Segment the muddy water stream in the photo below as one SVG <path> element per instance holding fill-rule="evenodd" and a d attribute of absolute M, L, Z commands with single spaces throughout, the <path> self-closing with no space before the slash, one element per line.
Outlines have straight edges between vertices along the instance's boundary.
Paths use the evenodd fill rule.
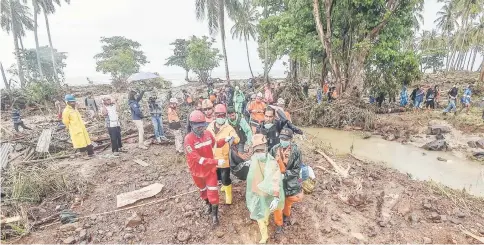
<path fill-rule="evenodd" d="M 449 152 L 435 152 L 429 151 L 410 145 L 404 145 L 398 142 L 387 141 L 377 136 L 373 136 L 368 139 L 363 139 L 361 133 L 337 130 L 326 128 L 303 128 L 304 132 L 313 136 L 324 144 L 330 145 L 336 154 L 343 154 L 350 153 L 350 149 L 353 144 L 353 154 L 358 157 L 376 162 L 380 162 L 389 166 L 402 172 L 411 174 L 413 178 L 420 180 L 433 180 L 455 189 L 460 189 L 465 188 L 468 193 L 479 196 L 484 196 L 484 165 L 456 156 Z M 437 160 L 437 156 L 448 160 L 446 162 Z"/>

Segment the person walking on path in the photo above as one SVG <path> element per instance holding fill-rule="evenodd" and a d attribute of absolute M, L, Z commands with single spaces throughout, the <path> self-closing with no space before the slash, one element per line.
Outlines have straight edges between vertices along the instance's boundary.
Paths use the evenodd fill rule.
<path fill-rule="evenodd" d="M 239 114 L 241 114 L 243 109 L 243 105 L 245 101 L 245 97 L 244 93 L 240 90 L 239 86 L 237 86 L 235 87 L 234 98 L 234 105 L 235 111 Z"/>
<path fill-rule="evenodd" d="M 270 84 L 266 84 L 265 86 L 264 101 L 264 102 L 268 104 L 268 105 L 273 103 L 274 102 L 273 98 L 273 94 L 271 90 Z"/>
<path fill-rule="evenodd" d="M 292 124 L 285 116 L 284 112 L 281 110 L 277 110 L 269 106 L 264 110 L 264 122 L 257 131 L 257 133 L 260 133 L 267 137 L 268 149 L 270 149 L 279 143 L 279 136 L 283 128 L 287 127 L 291 129 L 295 134 L 303 135 L 303 131 Z"/>
<path fill-rule="evenodd" d="M 19 126 L 26 130 L 32 130 L 32 129 L 26 126 L 23 121 L 20 114 L 20 110 L 16 105 L 12 111 L 12 119 L 14 126 L 15 131 L 18 132 L 19 132 Z"/>
<path fill-rule="evenodd" d="M 402 88 L 401 92 L 400 93 L 400 107 L 405 107 L 408 103 L 408 98 L 407 87 L 404 85 Z"/>
<path fill-rule="evenodd" d="M 176 151 L 180 154 L 184 153 L 183 152 L 183 139 L 181 129 L 180 119 L 178 115 L 178 107 L 177 109 L 178 102 L 177 98 L 171 98 L 169 102 L 170 102 L 167 115 L 168 115 L 168 127 L 173 131 L 175 138 L 175 145 Z"/>
<path fill-rule="evenodd" d="M 225 163 L 217 169 L 222 185 L 221 191 L 225 191 L 225 204 L 232 204 L 232 182 L 230 176 L 229 155 L 230 149 L 229 144 L 239 144 L 240 139 L 236 131 L 227 121 L 227 111 L 225 105 L 221 104 L 215 105 L 215 115 L 216 119 L 208 125 L 207 129 L 214 137 L 216 141 L 225 140 L 229 143 L 224 145 L 221 147 L 217 147 L 213 149 L 215 159 L 223 159 Z"/>
<path fill-rule="evenodd" d="M 262 96 L 263 96 L 261 92 L 260 92 L 256 95 L 256 99 L 250 103 L 247 109 L 249 111 L 250 115 L 250 123 L 252 130 L 253 134 L 255 134 L 257 128 L 263 123 L 264 119 L 264 111 L 266 107 L 266 102 L 265 104 L 262 100 Z"/>
<path fill-rule="evenodd" d="M 466 90 L 465 88 L 464 93 L 461 99 L 463 107 L 461 108 L 460 113 L 465 107 L 467 115 L 469 112 L 471 101 L 472 91 L 470 85 L 467 85 Z"/>
<path fill-rule="evenodd" d="M 443 111 L 444 116 L 445 115 L 452 110 L 455 114 L 456 112 L 456 101 L 458 93 L 458 89 L 456 85 L 453 85 L 452 89 L 448 92 L 449 100 L 447 108 Z"/>
<path fill-rule="evenodd" d="M 119 154 L 122 150 L 122 143 L 120 123 L 117 110 L 118 110 L 117 105 L 109 96 L 105 96 L 102 100 L 103 104 L 101 111 L 102 115 L 106 117 L 105 118 L 106 124 L 111 141 L 111 144 L 113 156 L 119 156 Z"/>
<path fill-rule="evenodd" d="M 426 101 L 425 108 L 429 109 L 435 109 L 435 92 L 431 86 L 430 88 L 428 88 L 427 92 L 425 98 L 426 96 Z"/>
<path fill-rule="evenodd" d="M 78 149 L 82 152 L 87 151 L 88 157 L 94 157 L 94 152 L 93 147 L 84 123 L 79 112 L 76 107 L 76 98 L 72 95 L 69 94 L 65 96 L 65 100 L 67 104 L 62 114 L 62 120 L 64 124 L 69 132 L 74 149 Z"/>
<path fill-rule="evenodd" d="M 421 108 L 425 93 L 423 90 L 423 87 L 420 85 L 418 88 L 418 89 L 415 96 L 415 100 L 414 109 L 417 110 Z"/>
<path fill-rule="evenodd" d="M 323 92 L 321 88 L 322 87 L 318 87 L 316 95 L 318 105 L 319 104 L 321 104 L 323 100 Z"/>
<path fill-rule="evenodd" d="M 243 116 L 235 112 L 235 110 L 233 107 L 229 107 L 227 110 L 228 117 L 227 118 L 228 123 L 234 128 L 237 133 L 238 137 L 239 135 L 240 140 L 238 144 L 238 152 L 243 152 L 247 151 L 249 146 L 251 146 L 252 132 L 252 131 L 249 125 Z"/>
<path fill-rule="evenodd" d="M 276 145 L 270 150 L 270 154 L 275 158 L 279 166 L 280 171 L 283 176 L 283 184 L 285 197 L 284 209 L 276 209 L 274 213 L 274 221 L 276 225 L 276 234 L 282 233 L 282 226 L 290 224 L 291 210 L 293 203 L 302 201 L 303 196 L 302 187 L 300 181 L 300 174 L 302 163 L 302 154 L 297 145 L 293 141 L 293 131 L 288 128 L 283 128 L 279 136 L 280 140 L 280 143 Z"/>
<path fill-rule="evenodd" d="M 207 206 L 207 214 L 211 214 L 212 220 L 212 225 L 216 226 L 219 222 L 218 215 L 219 197 L 217 175 L 217 167 L 222 166 L 226 163 L 224 159 L 215 160 L 212 149 L 216 146 L 219 147 L 225 145 L 225 138 L 218 142 L 216 142 L 211 132 L 205 130 L 206 124 L 206 120 L 204 115 L 201 111 L 195 110 L 189 114 L 189 119 L 192 131 L 187 134 L 184 139 L 184 146 L 187 164 L 193 180 L 195 184 L 199 189 L 201 199 L 204 200 Z"/>
<path fill-rule="evenodd" d="M 250 213 L 250 218 L 257 221 L 261 235 L 261 239 L 259 243 L 265 244 L 269 238 L 268 232 L 268 228 L 270 213 L 278 209 L 283 209 L 285 198 L 283 186 L 283 177 L 279 169 L 277 161 L 267 151 L 267 143 L 265 137 L 260 134 L 254 135 L 252 140 L 253 144 L 252 148 L 254 153 L 251 158 L 251 162 L 248 173 L 246 183 L 246 205 Z"/>
<path fill-rule="evenodd" d="M 157 98 L 156 96 L 150 96 L 148 102 L 148 107 L 150 112 L 152 123 L 153 125 L 155 138 L 158 143 L 161 143 L 162 140 L 167 141 L 168 140 L 165 135 L 163 128 L 162 113 L 163 110 L 160 102 Z"/>
<path fill-rule="evenodd" d="M 138 148 L 143 149 L 148 149 L 144 144 L 144 127 L 142 119 L 143 119 L 143 115 L 140 106 L 139 102 L 142 98 L 145 92 L 146 91 L 141 91 L 138 95 L 136 91 L 130 91 L 128 95 L 128 104 L 130 108 L 132 119 L 136 126 L 138 131 Z"/>

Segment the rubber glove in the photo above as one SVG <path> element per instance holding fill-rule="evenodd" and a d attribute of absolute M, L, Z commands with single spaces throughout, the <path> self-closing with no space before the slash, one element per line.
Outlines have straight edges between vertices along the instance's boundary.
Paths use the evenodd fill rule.
<path fill-rule="evenodd" d="M 231 144 L 233 143 L 234 139 L 234 137 L 232 136 L 228 136 L 225 138 L 225 142 L 227 142 Z"/>
<path fill-rule="evenodd" d="M 271 212 L 275 210 L 276 210 L 277 207 L 279 202 L 279 198 L 274 198 L 272 202 L 271 202 L 269 207 Z"/>
<path fill-rule="evenodd" d="M 222 167 L 225 163 L 225 160 L 223 159 L 219 159 L 217 165 L 218 167 Z"/>
<path fill-rule="evenodd" d="M 313 170 L 310 166 L 308 166 L 309 178 L 314 179 L 315 179 L 315 174 Z"/>

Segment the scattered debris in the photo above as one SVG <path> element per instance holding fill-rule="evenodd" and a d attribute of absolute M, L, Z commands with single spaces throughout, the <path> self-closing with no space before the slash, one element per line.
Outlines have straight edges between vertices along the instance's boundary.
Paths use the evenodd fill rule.
<path fill-rule="evenodd" d="M 139 159 L 132 160 L 134 161 L 134 162 L 144 167 L 146 167 L 150 165 L 151 164 L 149 164 L 144 161 Z"/>
<path fill-rule="evenodd" d="M 450 148 L 448 144 L 445 140 L 435 140 L 428 143 L 421 147 L 427 150 L 434 151 L 445 151 L 450 150 Z"/>
<path fill-rule="evenodd" d="M 437 157 L 437 160 L 447 162 L 447 159 L 441 157 Z"/>
<path fill-rule="evenodd" d="M 134 212 L 131 217 L 130 217 L 126 220 L 125 225 L 127 227 L 133 227 L 137 226 L 141 224 L 143 219 L 142 218 L 138 213 Z"/>
<path fill-rule="evenodd" d="M 165 186 L 159 183 L 155 183 L 146 187 L 130 192 L 124 193 L 117 195 L 117 208 L 119 208 L 127 205 L 132 204 L 140 200 L 148 198 L 153 196 L 159 193 L 163 188 Z"/>
<path fill-rule="evenodd" d="M 432 135 L 436 135 L 448 133 L 451 131 L 450 127 L 445 125 L 432 125 L 428 127 L 428 134 Z"/>

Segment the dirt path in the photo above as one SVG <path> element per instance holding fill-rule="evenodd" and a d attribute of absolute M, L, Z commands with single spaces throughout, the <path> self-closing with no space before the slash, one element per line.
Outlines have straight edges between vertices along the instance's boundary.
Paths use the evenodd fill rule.
<path fill-rule="evenodd" d="M 429 184 L 411 180 L 405 175 L 375 164 L 365 163 L 349 157 L 335 158 L 338 163 L 351 163 L 350 177 L 342 180 L 331 174 L 316 170 L 318 183 L 314 193 L 306 196 L 303 202 L 295 205 L 293 212 L 293 225 L 286 227 L 283 237 L 271 238 L 270 242 L 280 243 L 478 243 L 477 241 L 464 235 L 459 229 L 461 225 L 477 235 L 484 236 L 483 200 L 468 197 L 462 198 L 453 192 L 452 197 L 460 201 L 457 205 L 436 188 L 432 189 Z M 203 213 L 204 204 L 195 193 L 150 206 L 145 206 L 127 211 L 96 216 L 81 220 L 71 230 L 58 224 L 36 230 L 14 243 L 59 243 L 68 242 L 66 238 L 73 238 L 78 244 L 84 236 L 92 243 L 257 243 L 260 238 L 257 223 L 249 219 L 249 214 L 245 206 L 245 183 L 241 181 L 234 184 L 234 205 L 221 205 L 220 214 L 220 226 L 213 230 L 209 225 L 209 217 Z M 116 195 L 158 182 L 164 185 L 163 191 L 153 198 L 136 203 L 139 204 L 195 190 L 183 157 L 175 155 L 173 146 L 152 146 L 146 151 L 141 151 L 128 144 L 128 153 L 117 159 L 98 158 L 85 162 L 60 161 L 59 166 L 77 171 L 93 184 L 89 192 L 83 198 L 82 206 L 72 209 L 81 216 L 116 210 Z M 319 165 L 332 169 L 321 156 L 310 152 L 305 146 L 304 160 L 312 166 Z M 54 211 L 55 206 L 64 204 L 70 206 L 73 201 L 60 198 L 53 202 L 44 203 L 42 207 L 48 211 L 41 216 L 46 216 Z M 142 218 L 142 223 L 134 227 L 126 227 L 125 222 L 136 211 Z M 151 164 L 147 168 L 134 163 L 133 159 L 141 159 Z M 274 225 L 271 219 L 269 233 L 274 234 Z"/>

